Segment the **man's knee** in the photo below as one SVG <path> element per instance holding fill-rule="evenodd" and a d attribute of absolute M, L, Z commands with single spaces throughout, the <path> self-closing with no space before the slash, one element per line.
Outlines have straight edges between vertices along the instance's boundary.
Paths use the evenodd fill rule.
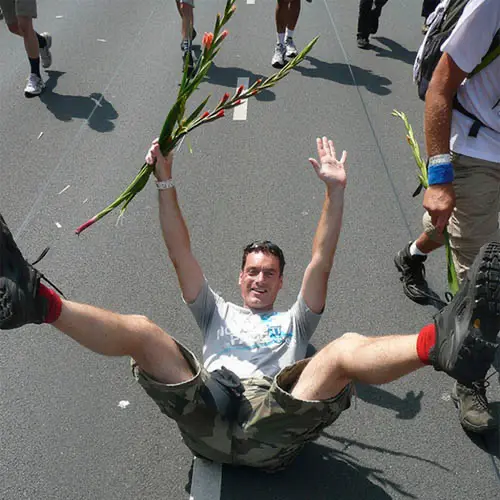
<path fill-rule="evenodd" d="M 18 23 L 10 23 L 12 24 L 7 24 L 8 30 L 12 33 L 17 35 L 22 36 L 22 32 L 20 30 Z"/>
<path fill-rule="evenodd" d="M 192 13 L 193 11 L 193 6 L 187 3 L 183 2 L 179 5 L 180 10 L 184 16 L 184 14 L 188 15 Z"/>
<path fill-rule="evenodd" d="M 346 378 L 352 378 L 348 367 L 352 366 L 352 360 L 356 357 L 358 348 L 370 341 L 369 338 L 354 332 L 347 332 L 337 339 L 328 344 L 325 349 L 329 359 L 333 361 L 337 371 L 341 371 L 340 375 Z"/>
<path fill-rule="evenodd" d="M 135 329 L 139 331 L 144 331 L 150 328 L 154 323 L 147 316 L 143 315 L 135 314 L 130 314 L 132 315 L 127 315 L 128 319 Z"/>
<path fill-rule="evenodd" d="M 23 16 L 18 16 L 17 21 L 18 31 L 19 29 L 19 34 L 24 37 L 31 33 L 34 30 L 33 25 L 32 19 L 31 17 Z"/>
<path fill-rule="evenodd" d="M 339 344 L 345 347 L 356 347 L 366 342 L 367 337 L 355 332 L 345 332 L 338 340 Z M 337 341 L 333 341 L 333 343 Z"/>

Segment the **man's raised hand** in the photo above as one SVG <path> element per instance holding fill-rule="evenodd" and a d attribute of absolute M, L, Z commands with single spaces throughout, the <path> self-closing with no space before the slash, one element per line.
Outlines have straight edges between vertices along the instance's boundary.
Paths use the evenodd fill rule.
<path fill-rule="evenodd" d="M 149 165 L 155 165 L 154 176 L 159 180 L 165 180 L 170 179 L 172 175 L 173 153 L 171 151 L 165 158 L 161 152 L 158 140 L 159 139 L 155 139 L 152 144 L 145 158 L 146 163 Z"/>
<path fill-rule="evenodd" d="M 329 186 L 334 187 L 338 186 L 344 188 L 345 188 L 347 180 L 346 172 L 347 168 L 346 165 L 347 153 L 344 149 L 340 161 L 336 157 L 336 153 L 333 141 L 323 137 L 322 139 L 316 138 L 319 162 L 315 159 L 309 158 L 311 164 L 315 170 L 319 178 Z"/>

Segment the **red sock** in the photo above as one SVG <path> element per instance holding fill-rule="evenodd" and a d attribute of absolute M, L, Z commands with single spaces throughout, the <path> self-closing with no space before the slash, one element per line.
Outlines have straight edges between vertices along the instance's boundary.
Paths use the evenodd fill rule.
<path fill-rule="evenodd" d="M 429 354 L 432 347 L 434 347 L 436 339 L 436 330 L 434 324 L 428 324 L 421 329 L 417 338 L 417 343 L 416 347 L 418 356 L 423 364 L 431 364 L 429 360 Z"/>
<path fill-rule="evenodd" d="M 48 309 L 46 315 L 44 319 L 44 323 L 52 323 L 58 319 L 61 313 L 62 307 L 62 300 L 58 294 L 53 290 L 40 283 L 39 288 L 39 295 L 43 297 L 47 300 L 48 304 Z"/>

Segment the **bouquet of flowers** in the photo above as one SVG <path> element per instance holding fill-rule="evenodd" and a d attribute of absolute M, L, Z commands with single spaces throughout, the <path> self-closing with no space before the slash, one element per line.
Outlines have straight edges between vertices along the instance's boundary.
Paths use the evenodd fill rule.
<path fill-rule="evenodd" d="M 318 40 L 318 36 L 314 38 L 296 57 L 292 59 L 280 70 L 264 80 L 260 79 L 245 90 L 241 85 L 232 95 L 225 93 L 219 101 L 216 107 L 208 111 L 203 111 L 208 102 L 210 96 L 203 100 L 189 116 L 185 117 L 187 101 L 199 86 L 207 74 L 215 57 L 219 51 L 222 43 L 228 34 L 224 27 L 231 18 L 235 11 L 235 0 L 227 0 L 224 12 L 217 15 L 213 32 L 205 33 L 202 41 L 203 51 L 194 68 L 190 70 L 188 58 L 186 58 L 183 75 L 176 101 L 170 110 L 162 128 L 159 138 L 159 144 L 163 155 L 167 155 L 192 130 L 223 117 L 226 110 L 236 107 L 244 100 L 256 95 L 264 90 L 273 86 L 286 76 L 296 66 L 302 61 Z M 155 167 L 144 163 L 136 177 L 116 200 L 103 210 L 76 229 L 75 234 L 79 234 L 116 208 L 121 206 L 120 215 L 122 215 L 132 200 L 145 186 Z"/>
<path fill-rule="evenodd" d="M 406 137 L 408 144 L 409 144 L 419 171 L 418 177 L 420 182 L 420 186 L 415 193 L 418 194 L 422 188 L 428 188 L 428 180 L 426 163 L 423 160 L 420 153 L 420 149 L 415 137 L 412 126 L 411 126 L 405 113 L 395 110 L 394 109 L 392 115 L 400 118 L 404 123 L 407 133 Z M 447 265 L 447 274 L 448 284 L 450 291 L 453 295 L 458 291 L 459 286 L 456 271 L 454 264 L 447 230 L 445 228 L 444 232 L 446 253 Z"/>

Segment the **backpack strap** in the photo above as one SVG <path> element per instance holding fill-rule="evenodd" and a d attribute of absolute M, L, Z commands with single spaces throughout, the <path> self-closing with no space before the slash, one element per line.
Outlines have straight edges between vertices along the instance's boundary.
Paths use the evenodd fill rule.
<path fill-rule="evenodd" d="M 470 78 L 486 67 L 494 61 L 500 54 L 500 29 L 495 35 L 488 51 L 479 64 L 467 77 Z"/>
<path fill-rule="evenodd" d="M 496 59 L 500 54 L 500 29 L 495 35 L 490 46 L 487 53 L 483 58 L 480 63 L 466 78 L 470 78 L 486 67 Z M 473 120 L 473 123 L 469 131 L 469 137 L 476 138 L 481 127 L 491 128 L 486 125 L 474 115 L 465 109 L 458 100 L 457 95 L 455 95 L 453 102 L 453 109 L 455 109 L 464 115 Z"/>
<path fill-rule="evenodd" d="M 460 113 L 473 120 L 473 123 L 469 131 L 468 137 L 476 138 L 481 127 L 485 127 L 491 130 L 491 128 L 486 125 L 473 114 L 466 110 L 463 106 L 458 100 L 457 95 L 455 95 L 453 102 L 453 109 L 459 111 Z"/>

